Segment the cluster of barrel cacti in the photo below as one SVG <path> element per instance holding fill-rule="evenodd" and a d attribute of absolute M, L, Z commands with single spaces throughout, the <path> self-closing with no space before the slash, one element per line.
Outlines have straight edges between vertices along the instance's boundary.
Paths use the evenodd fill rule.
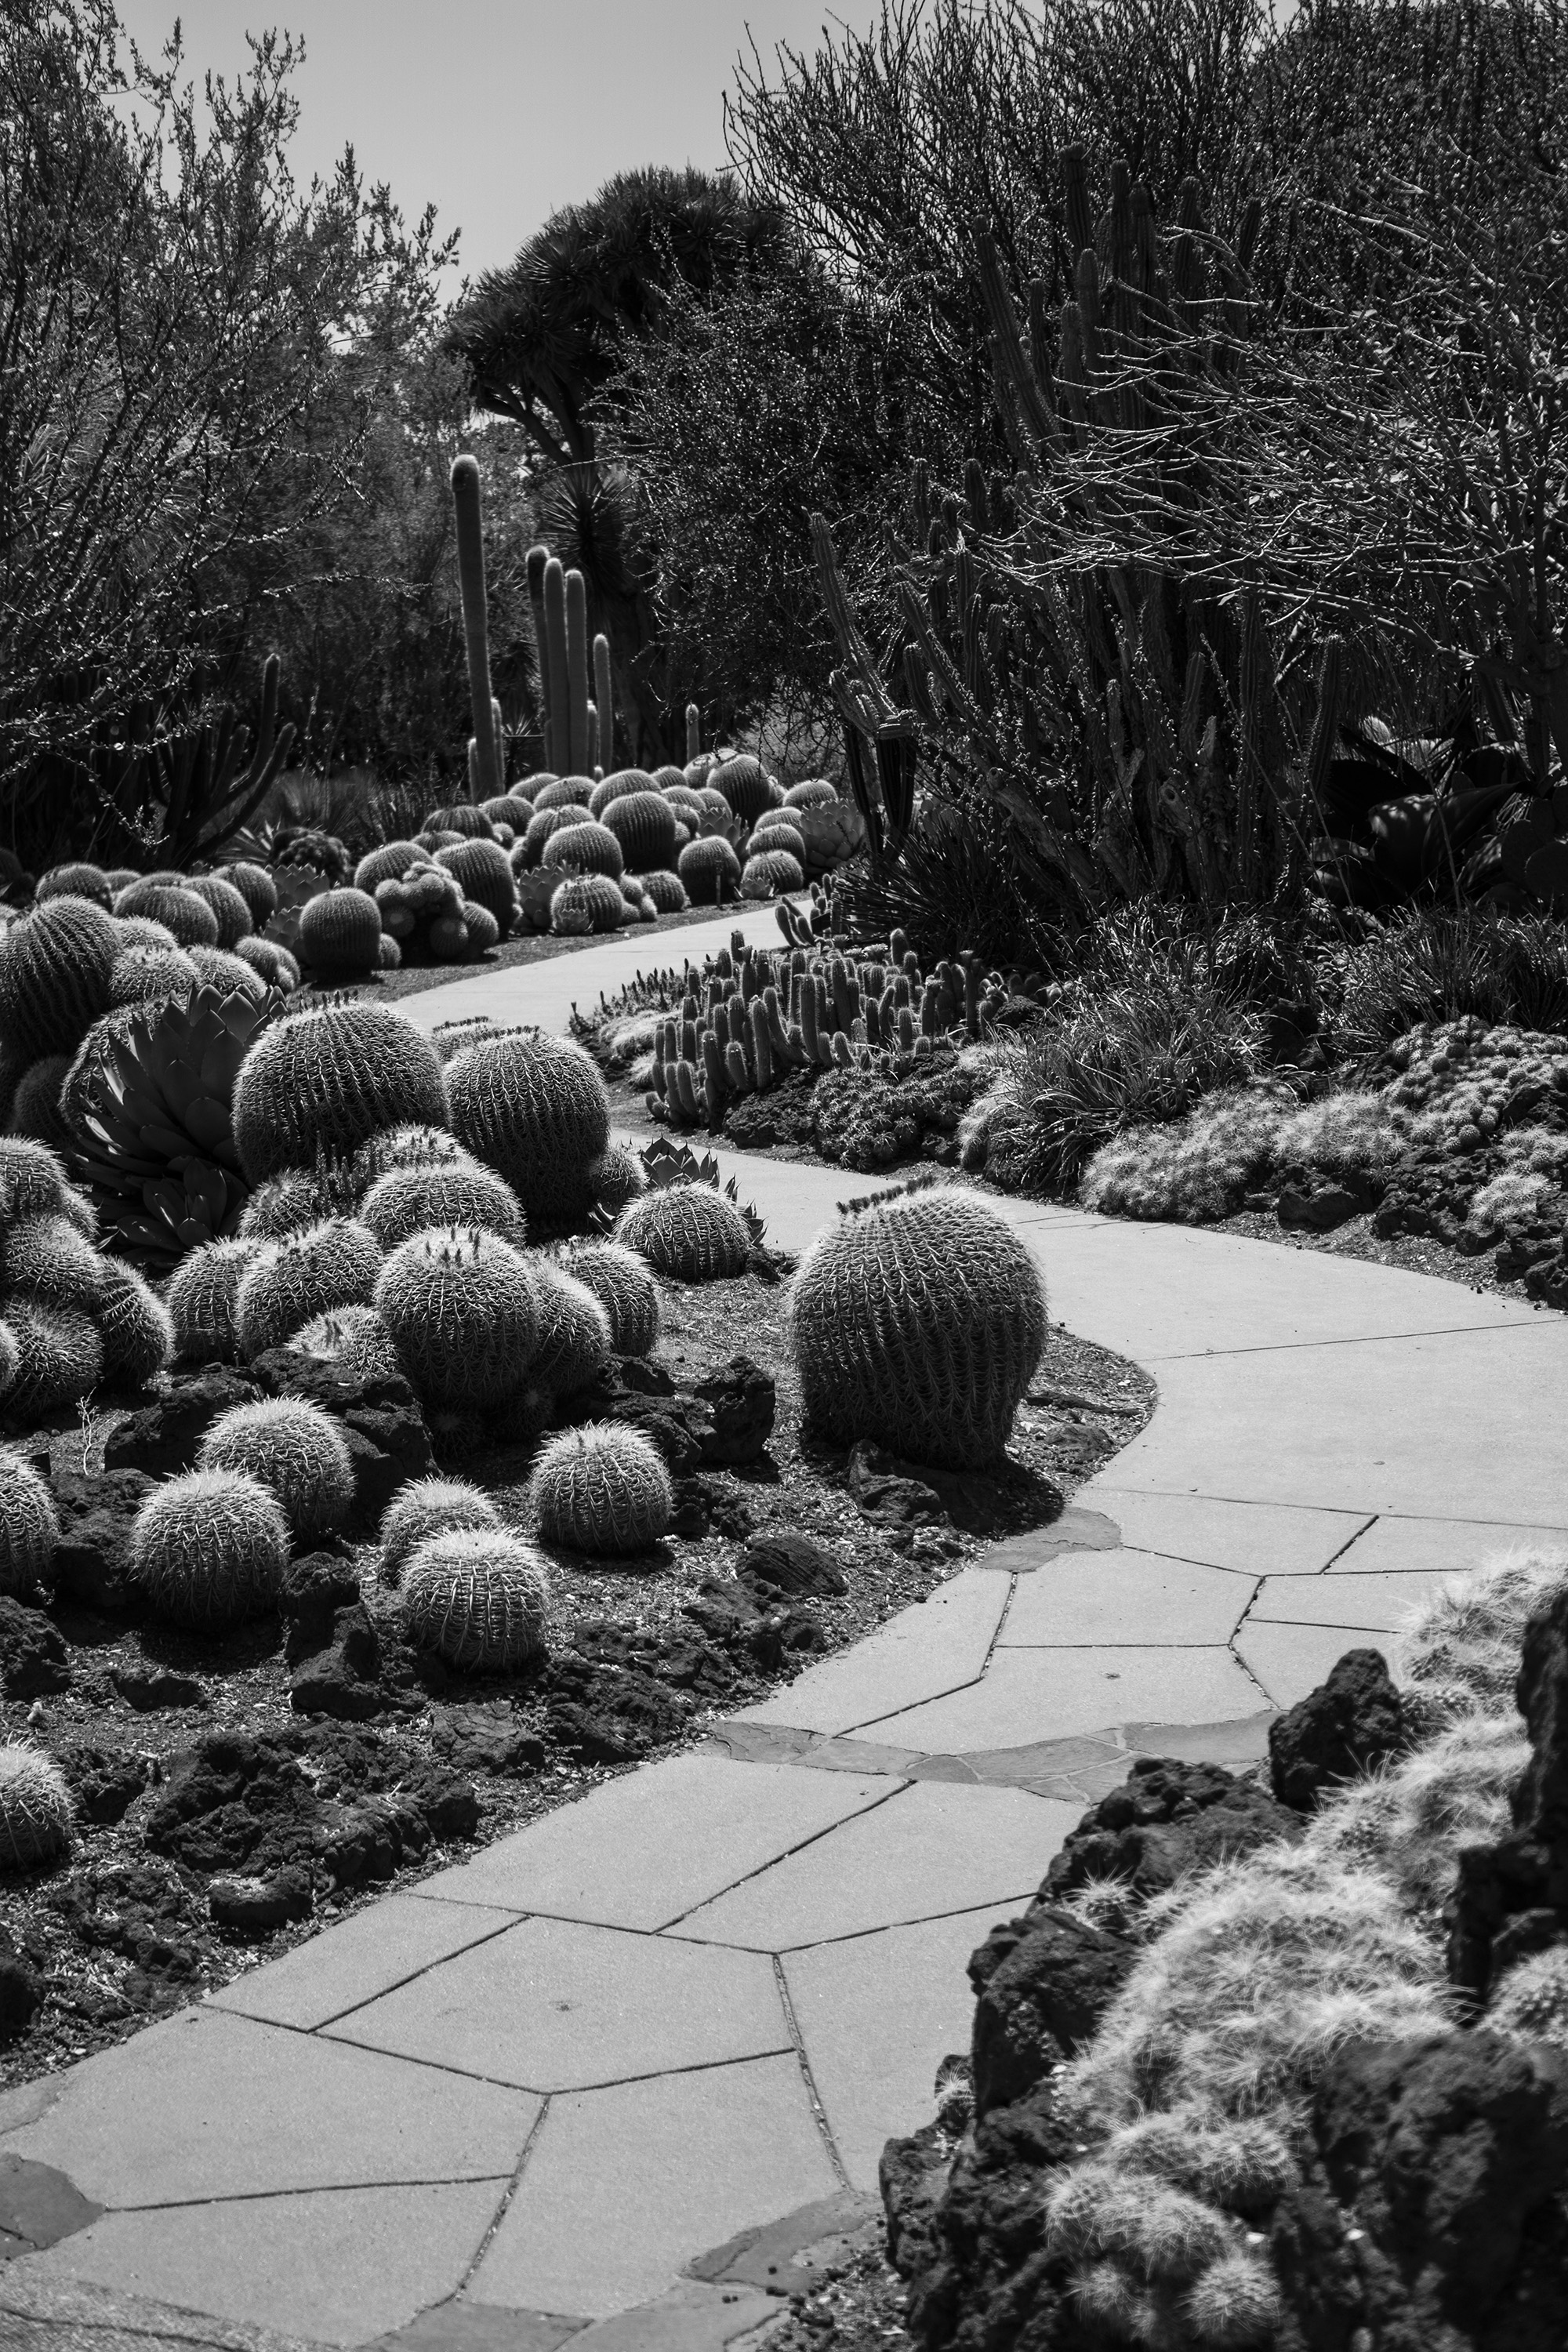
<path fill-rule="evenodd" d="M 1006 997 L 1004 981 L 966 953 L 924 971 L 901 930 L 883 943 L 851 947 L 834 936 L 815 937 L 805 919 L 782 920 L 789 945 L 773 950 L 747 943 L 740 933 L 702 965 L 640 980 L 616 1009 L 602 1000 L 599 1016 L 578 1025 L 589 1036 L 622 1009 L 640 1015 L 637 1034 L 651 1034 L 649 1112 L 672 1127 L 721 1129 L 727 1106 L 749 1094 L 764 1091 L 798 1070 L 893 1067 L 982 1037 Z"/>
<path fill-rule="evenodd" d="M 98 1245 L 98 1219 L 90 1202 L 70 1183 L 64 1161 L 47 1146 L 28 1139 L 0 1138 L 0 1415 L 26 1427 L 103 1388 L 141 1388 L 162 1369 L 172 1349 L 169 1313 L 142 1276 L 123 1260 L 107 1255 Z"/>

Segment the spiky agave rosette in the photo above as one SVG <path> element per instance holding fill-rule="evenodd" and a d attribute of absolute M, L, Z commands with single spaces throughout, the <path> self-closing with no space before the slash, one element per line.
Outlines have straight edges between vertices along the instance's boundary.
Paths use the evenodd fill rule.
<path fill-rule="evenodd" d="M 241 1061 L 283 1001 L 274 991 L 260 1004 L 245 996 L 202 985 L 184 998 L 151 1004 L 109 1042 L 84 1089 L 77 1125 L 76 1175 L 89 1187 L 107 1243 L 149 1273 L 163 1273 L 201 1244 L 234 1236 L 249 1191 L 235 1150 L 231 1102 Z"/>

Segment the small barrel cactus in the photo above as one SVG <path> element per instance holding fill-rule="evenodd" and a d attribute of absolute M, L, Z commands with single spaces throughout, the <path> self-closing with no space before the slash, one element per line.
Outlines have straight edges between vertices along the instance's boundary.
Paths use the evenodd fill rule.
<path fill-rule="evenodd" d="M 1530 2041 L 1547 2042 L 1568 2050 L 1568 1949 L 1560 1944 L 1523 1958 L 1503 1973 L 1491 1992 L 1484 2021 L 1487 2027 Z"/>
<path fill-rule="evenodd" d="M 479 957 L 496 947 L 503 934 L 503 928 L 487 906 L 465 898 L 459 910 L 459 917 L 465 930 L 467 952 L 473 957 Z"/>
<path fill-rule="evenodd" d="M 544 868 L 600 874 L 617 881 L 626 863 L 621 845 L 614 833 L 595 820 L 586 819 L 553 829 L 544 844 L 541 862 Z"/>
<path fill-rule="evenodd" d="M 677 872 L 692 905 L 720 904 L 736 897 L 743 872 L 732 845 L 722 835 L 715 835 L 694 839 L 679 851 Z"/>
<path fill-rule="evenodd" d="M 923 1464 L 958 1470 L 983 1469 L 1003 1458 L 1016 1410 L 1034 1376 L 1048 1332 L 1044 1286 L 1030 1252 L 996 1211 L 976 1195 L 954 1186 L 921 1186 L 876 1197 L 846 1213 L 811 1244 L 791 1288 L 790 1330 L 806 1420 L 832 1442 L 846 1445 L 867 1438 Z"/>
<path fill-rule="evenodd" d="M 683 912 L 689 908 L 690 900 L 685 885 L 677 873 L 656 869 L 646 873 L 642 877 L 645 891 L 659 916 Z"/>
<path fill-rule="evenodd" d="M 565 1271 L 595 1294 L 609 1318 L 611 1349 L 617 1355 L 638 1357 L 651 1354 L 658 1339 L 659 1303 L 658 1286 L 647 1260 L 620 1243 L 606 1239 L 574 1241 L 563 1249 L 559 1261 Z"/>
<path fill-rule="evenodd" d="M 258 1184 L 245 1202 L 238 1224 L 239 1236 L 250 1242 L 281 1239 L 321 1221 L 323 1203 L 322 1187 L 315 1173 L 301 1169 L 287 1171 Z"/>
<path fill-rule="evenodd" d="M 594 1291 L 552 1259 L 538 1259 L 533 1267 L 539 1307 L 539 1339 L 527 1372 L 529 1385 L 552 1397 L 571 1397 L 592 1384 L 607 1365 L 612 1345 L 608 1314 Z"/>
<path fill-rule="evenodd" d="M 406 1125 L 390 1129 L 370 1138 L 353 1157 L 348 1172 L 353 1197 L 361 1200 L 382 1176 L 395 1169 L 475 1166 L 473 1156 L 445 1126 Z M 439 1029 L 431 1041 L 443 1063 L 473 1037 L 464 1036 L 446 1046 Z M 447 1033 L 449 1039 L 471 1024 L 452 1024 Z"/>
<path fill-rule="evenodd" d="M 526 1219 L 514 1192 L 494 1171 L 476 1162 L 394 1168 L 377 1180 L 362 1201 L 359 1215 L 384 1249 L 389 1252 L 416 1233 L 433 1227 L 482 1227 L 521 1249 L 527 1243 Z"/>
<path fill-rule="evenodd" d="M 798 808 L 832 805 L 837 803 L 838 797 L 833 785 L 825 779 L 808 779 L 796 783 L 785 790 L 783 805 L 786 808 Z"/>
<path fill-rule="evenodd" d="M 268 984 L 249 961 L 232 951 L 198 946 L 184 951 L 195 970 L 201 982 L 226 994 L 240 993 L 258 1004 L 266 1001 Z"/>
<path fill-rule="evenodd" d="M 410 1558 L 426 1543 L 443 1534 L 464 1529 L 500 1529 L 502 1523 L 493 1500 L 481 1489 L 467 1482 L 429 1476 L 407 1483 L 388 1504 L 379 1529 L 380 1558 L 379 1575 L 384 1582 L 395 1585 Z"/>
<path fill-rule="evenodd" d="M 5 1411 L 14 1419 L 35 1423 L 61 1405 L 75 1403 L 90 1393 L 102 1377 L 103 1343 L 95 1320 L 80 1308 L 47 1306 L 16 1296 L 6 1302 L 5 1318 L 16 1349 L 16 1367 L 5 1392 Z"/>
<path fill-rule="evenodd" d="M 373 897 L 383 881 L 400 881 L 412 866 L 420 862 L 422 855 L 416 845 L 408 841 L 398 840 L 380 845 L 368 852 L 356 865 L 353 877 L 354 887 Z"/>
<path fill-rule="evenodd" d="M 402 1604 L 405 1627 L 411 1642 L 460 1672 L 508 1672 L 528 1665 L 543 1654 L 548 1591 L 544 1565 L 534 1547 L 501 1528 L 468 1527 L 432 1538 L 415 1550 L 402 1579 Z"/>
<path fill-rule="evenodd" d="M 354 1501 L 355 1481 L 353 1462 L 342 1427 L 319 1403 L 283 1396 L 242 1403 L 221 1413 L 204 1433 L 196 1456 L 199 1470 L 247 1472 L 275 1494 L 296 1537 L 329 1533 L 342 1526 Z"/>
<path fill-rule="evenodd" d="M 279 903 L 277 886 L 269 870 L 251 861 L 237 861 L 220 869 L 223 877 L 236 888 L 246 901 L 250 913 L 252 931 L 260 931 L 277 911 Z"/>
<path fill-rule="evenodd" d="M 261 1250 L 241 1276 L 236 1305 L 236 1333 L 241 1356 L 247 1360 L 280 1345 L 320 1315 L 337 1307 L 371 1303 L 383 1270 L 383 1254 L 374 1235 L 355 1220 L 333 1217 L 310 1225 Z"/>
<path fill-rule="evenodd" d="M 616 799 L 604 809 L 602 822 L 621 844 L 626 864 L 639 873 L 673 867 L 676 849 L 676 813 L 661 793 L 652 790 L 638 790 Z"/>
<path fill-rule="evenodd" d="M 695 1283 L 734 1278 L 745 1273 L 751 1262 L 752 1236 L 741 1211 L 713 1186 L 695 1181 L 652 1191 L 627 1205 L 616 1223 L 615 1238 L 642 1256 L 658 1273 Z"/>
<path fill-rule="evenodd" d="M 218 1631 L 268 1612 L 275 1606 L 289 1559 L 289 1530 L 277 1496 L 255 1476 L 236 1469 L 196 1470 L 164 1482 L 145 1497 L 133 1522 L 131 1539 L 131 1574 L 157 1616 L 192 1629 Z"/>
<path fill-rule="evenodd" d="M 59 1532 L 58 1520 L 50 1489 L 30 1463 L 10 1448 L 0 1448 L 0 1594 L 29 1601 L 38 1588 L 47 1586 Z"/>
<path fill-rule="evenodd" d="M 208 904 L 218 922 L 218 934 L 216 944 L 220 950 L 231 950 L 257 928 L 247 898 L 231 879 L 218 873 L 189 878 L 186 887 Z"/>
<path fill-rule="evenodd" d="M 550 903 L 551 930 L 558 936 L 580 936 L 593 931 L 606 932 L 619 929 L 625 921 L 626 901 L 617 883 L 607 875 L 596 874 L 569 874 L 552 894 Z"/>
<path fill-rule="evenodd" d="M 347 885 L 307 900 L 300 912 L 297 950 L 302 965 L 328 978 L 363 975 L 378 968 L 382 928 L 381 910 L 373 896 Z"/>
<path fill-rule="evenodd" d="M 35 898 L 37 904 L 59 897 L 74 897 L 85 898 L 107 910 L 111 907 L 112 895 L 105 871 L 91 863 L 77 861 L 56 866 L 40 877 L 36 887 Z"/>
<path fill-rule="evenodd" d="M 645 1551 L 668 1531 L 674 1512 L 673 1495 L 668 1472 L 653 1443 L 642 1433 L 615 1423 L 564 1431 L 546 1444 L 531 1474 L 528 1487 L 529 1503 L 543 1540 L 594 1556 L 622 1556 Z"/>
<path fill-rule="evenodd" d="M 194 1362 L 233 1360 L 238 1351 L 237 1319 L 238 1289 L 244 1274 L 264 1246 L 258 1239 L 227 1239 L 202 1244 L 178 1262 L 164 1288 L 163 1299 L 172 1319 L 175 1353 L 183 1360 Z"/>
<path fill-rule="evenodd" d="M 601 820 L 605 811 L 614 803 L 638 794 L 658 793 L 658 787 L 648 772 L 634 768 L 608 772 L 594 787 L 587 803 L 591 815 Z"/>
<path fill-rule="evenodd" d="M 95 1312 L 102 1345 L 102 1380 L 107 1386 L 144 1387 L 162 1370 L 174 1351 L 172 1313 L 140 1274 L 119 1259 L 101 1259 L 101 1286 Z"/>
<path fill-rule="evenodd" d="M 309 1322 L 286 1343 L 289 1352 L 331 1368 L 344 1378 L 363 1382 L 403 1380 L 402 1365 L 383 1318 L 373 1306 L 357 1305 L 331 1310 Z"/>
<path fill-rule="evenodd" d="M 72 1066 L 73 1056 L 62 1054 L 47 1056 L 28 1066 L 18 1079 L 13 1097 L 10 1122 L 11 1132 L 39 1142 L 62 1153 L 74 1148 L 73 1130 L 62 1107 L 63 1089 Z"/>
<path fill-rule="evenodd" d="M 533 1229 L 565 1230 L 584 1223 L 595 1203 L 588 1170 L 605 1150 L 609 1136 L 609 1098 L 597 1066 L 581 1047 L 537 1031 L 510 1031 L 481 1041 L 452 1058 L 446 1074 L 451 1128 L 462 1143 L 512 1186 Z"/>
<path fill-rule="evenodd" d="M 580 819 L 580 813 L 572 808 L 555 804 L 547 804 L 537 808 L 526 829 L 521 842 L 515 845 L 510 860 L 515 871 L 531 870 L 541 865 L 545 846 L 554 833 Z"/>
<path fill-rule="evenodd" d="M 588 809 L 595 785 L 594 778 L 578 775 L 542 780 L 531 796 L 536 813 L 562 809 Z"/>
<path fill-rule="evenodd" d="M 768 835 L 766 848 L 749 856 L 742 870 L 741 887 L 742 897 L 763 901 L 804 887 L 804 871 L 798 857 L 786 848 L 773 846 L 774 836 Z"/>
<path fill-rule="evenodd" d="M 73 1054 L 90 1024 L 109 1010 L 111 968 L 125 941 L 112 917 L 86 898 L 68 896 L 47 901 L 0 936 L 0 1038 L 28 1064 L 51 1054 Z"/>
<path fill-rule="evenodd" d="M 185 886 L 184 880 L 148 876 L 118 895 L 113 904 L 116 916 L 142 916 L 154 920 L 173 934 L 176 943 L 184 949 L 196 945 L 217 946 L 220 928 L 217 918 L 203 898 Z"/>
<path fill-rule="evenodd" d="M 237 957 L 247 963 L 269 987 L 277 988 L 283 993 L 291 993 L 300 986 L 301 973 L 298 962 L 289 951 L 272 940 L 252 935 L 239 941 L 234 951 Z"/>
<path fill-rule="evenodd" d="M 720 762 L 711 772 L 709 788 L 718 790 L 735 814 L 751 824 L 774 803 L 773 790 L 760 761 L 751 755 L 738 755 Z"/>
<path fill-rule="evenodd" d="M 496 923 L 500 939 L 509 934 L 515 912 L 516 899 L 511 869 L 507 852 L 497 841 L 474 839 L 437 852 L 437 864 L 455 877 L 461 887 L 465 901 L 475 903 L 488 911 Z"/>
<path fill-rule="evenodd" d="M 186 994 L 199 984 L 200 976 L 192 953 L 173 945 L 163 948 L 132 941 L 116 959 L 111 971 L 110 988 L 111 1007 L 126 1007 Z"/>
<path fill-rule="evenodd" d="M 27 1870 L 56 1858 L 68 1846 L 73 1813 L 72 1798 L 63 1773 L 53 1759 L 24 1741 L 0 1743 L 0 1870 Z"/>
<path fill-rule="evenodd" d="M 409 1123 L 445 1125 L 447 1113 L 440 1067 L 432 1047 L 409 1021 L 385 1006 L 353 1002 L 326 1005 L 279 1018 L 262 1032 L 242 1062 L 232 1105 L 235 1139 L 243 1170 L 253 1185 L 286 1168 L 312 1167 L 319 1150 L 346 1158 L 377 1132 Z"/>
<path fill-rule="evenodd" d="M 74 1200 L 63 1160 L 54 1151 L 34 1141 L 0 1137 L 0 1223 L 34 1216 L 69 1213 L 69 1202 Z"/>
<path fill-rule="evenodd" d="M 521 1251 L 480 1228 L 426 1231 L 415 1234 L 389 1255 L 375 1286 L 374 1298 L 410 1381 L 422 1397 L 445 1408 L 496 1405 L 521 1384 L 538 1344 L 539 1311 L 532 1265 Z"/>

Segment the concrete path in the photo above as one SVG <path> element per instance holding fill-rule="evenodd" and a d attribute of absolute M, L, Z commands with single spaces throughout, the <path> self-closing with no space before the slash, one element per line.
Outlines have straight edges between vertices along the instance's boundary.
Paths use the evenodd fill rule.
<path fill-rule="evenodd" d="M 1263 1753 L 1271 1715 L 1309 1690 L 1346 1646 L 1386 1643 L 1433 1581 L 1518 1542 L 1568 1543 L 1568 1321 L 1446 1283 L 1279 1246 L 1014 1202 L 1005 1211 L 1043 1265 L 1054 1319 L 1142 1362 L 1160 1383 L 1156 1416 L 1050 1529 L 1003 1544 L 916 1607 L 717 1730 L 704 1748 L 624 1776 L 63 2076 L 0 2099 L 0 2198 L 59 2176 L 79 2193 L 67 2236 L 0 2269 L 0 2342 L 29 2315 L 89 2332 L 96 2313 L 163 2339 L 266 2352 L 298 2342 L 521 2352 L 700 2352 L 749 2336 L 871 2201 L 883 2140 L 928 2119 L 937 2064 L 968 2042 L 967 1955 L 993 1922 L 1021 1906 L 1081 1809 L 1145 1752 L 1237 1762 Z M 642 940 L 502 975 L 486 1007 L 550 1020 L 651 959 Z M 832 1170 L 734 1160 L 779 1245 L 799 1248 L 863 1181 Z M 456 1017 L 472 982 L 405 1003 L 425 1021 Z"/>

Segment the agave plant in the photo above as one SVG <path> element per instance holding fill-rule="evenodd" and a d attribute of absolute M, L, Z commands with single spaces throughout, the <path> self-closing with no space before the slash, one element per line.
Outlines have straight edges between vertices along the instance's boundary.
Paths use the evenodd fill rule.
<path fill-rule="evenodd" d="M 248 1191 L 236 1153 L 230 1116 L 234 1087 L 243 1056 L 283 1001 L 274 993 L 259 1004 L 247 996 L 202 985 L 184 998 L 150 1004 L 115 1034 L 108 1035 L 76 1103 L 77 1175 L 89 1186 L 107 1242 L 149 1274 L 166 1273 L 184 1254 L 205 1242 L 234 1235 Z"/>

